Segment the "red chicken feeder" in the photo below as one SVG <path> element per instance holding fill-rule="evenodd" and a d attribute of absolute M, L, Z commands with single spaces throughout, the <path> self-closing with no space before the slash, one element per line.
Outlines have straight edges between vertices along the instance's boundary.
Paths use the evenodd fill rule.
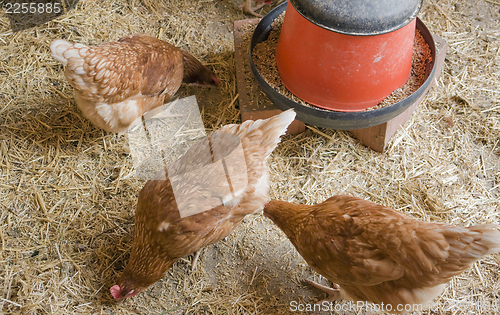
<path fill-rule="evenodd" d="M 397 0 L 291 0 L 288 4 L 276 52 L 276 61 L 282 82 L 296 96 L 318 107 L 330 110 L 349 112 L 362 111 L 377 104 L 398 88 L 404 85 L 410 76 L 415 32 L 416 18 L 422 4 L 422 0 L 401 1 Z"/>

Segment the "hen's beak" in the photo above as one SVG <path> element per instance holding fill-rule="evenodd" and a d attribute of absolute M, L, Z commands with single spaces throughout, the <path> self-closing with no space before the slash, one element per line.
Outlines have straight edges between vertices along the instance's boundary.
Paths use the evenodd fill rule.
<path fill-rule="evenodd" d="M 215 86 L 219 85 L 220 80 L 216 77 L 214 76 L 212 76 L 212 79 L 214 83 L 214 85 L 217 85 Z"/>

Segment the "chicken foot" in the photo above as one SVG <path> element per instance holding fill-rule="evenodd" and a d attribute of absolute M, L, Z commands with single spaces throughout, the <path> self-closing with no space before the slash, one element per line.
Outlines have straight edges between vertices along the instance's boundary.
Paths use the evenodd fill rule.
<path fill-rule="evenodd" d="M 319 284 L 311 280 L 305 279 L 308 283 L 328 294 L 327 298 L 316 303 L 317 304 L 321 304 L 324 302 L 332 302 L 341 298 L 340 289 L 338 285 L 334 283 L 332 288 Z"/>

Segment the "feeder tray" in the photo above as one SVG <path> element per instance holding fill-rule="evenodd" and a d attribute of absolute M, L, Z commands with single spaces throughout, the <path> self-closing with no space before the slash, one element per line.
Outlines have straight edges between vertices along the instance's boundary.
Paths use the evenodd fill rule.
<path fill-rule="evenodd" d="M 264 92 L 273 102 L 277 106 L 282 110 L 286 110 L 292 107 L 297 113 L 297 118 L 305 123 L 320 127 L 341 130 L 348 130 L 365 128 L 377 125 L 386 122 L 402 113 L 419 98 L 430 84 L 435 71 L 435 49 L 434 42 L 430 33 L 420 20 L 417 21 L 417 29 L 420 30 L 423 37 L 429 46 L 431 53 L 432 61 L 427 65 L 426 74 L 426 79 L 422 86 L 410 96 L 392 105 L 377 109 L 367 111 L 355 112 L 342 112 L 329 110 L 303 105 L 292 100 L 283 95 L 274 89 L 269 85 L 258 71 L 254 63 L 252 53 L 255 45 L 267 39 L 268 35 L 272 28 L 271 23 L 286 9 L 286 3 L 284 3 L 274 9 L 260 21 L 255 30 L 251 41 L 249 54 L 250 66 L 255 77 Z"/>
<path fill-rule="evenodd" d="M 242 120 L 255 119 L 264 119 L 277 114 L 289 108 L 294 108 L 300 121 L 295 120 L 293 129 L 288 128 L 289 133 L 295 134 L 304 130 L 303 122 L 311 125 L 341 130 L 348 130 L 365 145 L 379 152 L 383 152 L 388 142 L 400 127 L 406 122 L 441 72 L 446 52 L 447 44 L 442 38 L 430 34 L 421 21 L 417 21 L 417 26 L 425 40 L 429 45 L 432 51 L 433 62 L 428 65 L 428 77 L 422 86 L 413 94 L 405 100 L 383 108 L 362 112 L 336 112 L 310 107 L 294 102 L 270 87 L 256 69 L 250 54 L 248 59 L 248 52 L 242 46 L 241 27 L 249 23 L 258 24 L 259 18 L 235 21 L 235 54 L 236 76 L 238 88 Z M 265 40 L 271 29 L 271 24 L 284 10 L 286 6 L 282 5 L 277 7 L 262 19 L 252 38 L 251 48 L 261 41 Z M 255 78 L 245 72 L 245 66 L 251 67 Z M 254 91 L 252 99 L 247 96 L 249 90 Z M 258 32 L 260 41 L 255 38 Z"/>
<path fill-rule="evenodd" d="M 239 20 L 235 22 L 236 71 L 242 120 L 270 117 L 282 110 L 293 108 L 297 113 L 297 118 L 301 121 L 315 126 L 341 130 L 350 130 L 352 134 L 370 148 L 382 152 L 393 135 L 407 120 L 421 101 L 434 81 L 439 75 L 442 69 L 446 52 L 447 44 L 442 38 L 431 35 L 420 20 L 417 21 L 417 27 L 432 51 L 432 61 L 427 67 L 425 82 L 417 91 L 404 100 L 383 108 L 362 112 L 337 112 L 310 107 L 294 102 L 270 87 L 257 70 L 252 59 L 252 49 L 258 43 L 266 39 L 271 29 L 271 24 L 286 8 L 285 3 L 274 9 L 261 20 L 254 32 L 250 46 L 250 56 L 241 46 L 242 41 L 240 28 L 247 23 L 257 23 L 258 19 Z M 247 94 L 248 89 L 254 89 L 255 81 L 260 85 L 263 93 L 253 93 L 256 99 L 248 99 Z M 249 65 L 256 79 L 246 75 L 244 70 L 245 64 Z M 302 126 L 291 133 L 300 132 Z"/>

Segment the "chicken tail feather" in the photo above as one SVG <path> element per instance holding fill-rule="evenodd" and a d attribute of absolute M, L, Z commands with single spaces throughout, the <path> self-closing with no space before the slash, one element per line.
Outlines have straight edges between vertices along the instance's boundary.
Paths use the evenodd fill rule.
<path fill-rule="evenodd" d="M 482 234 L 481 239 L 477 241 L 478 244 L 487 248 L 487 252 L 484 255 L 494 254 L 500 252 L 500 231 L 497 231 L 498 225 L 494 224 L 482 224 L 470 227 L 469 228 L 470 230 L 478 232 Z"/>
<path fill-rule="evenodd" d="M 296 114 L 293 110 L 294 109 L 290 109 L 276 116 L 275 117 L 281 120 L 281 127 L 279 130 L 280 136 L 285 134 L 287 130 L 289 125 L 295 120 Z"/>
<path fill-rule="evenodd" d="M 61 63 L 66 66 L 67 64 L 67 59 L 64 55 L 65 53 L 73 44 L 65 40 L 61 39 L 56 39 L 58 40 L 55 40 L 51 43 L 50 48 L 52 53 L 52 57 Z"/>
<path fill-rule="evenodd" d="M 265 148 L 266 153 L 265 154 L 266 157 L 270 155 L 280 141 L 280 136 L 285 134 L 289 125 L 294 121 L 296 114 L 293 109 L 289 109 L 281 113 L 270 118 L 265 120 L 247 121 L 241 125 L 240 133 L 246 132 L 249 133 L 253 130 L 258 129 L 262 132 L 262 136 L 260 145 Z M 239 136 L 241 137 L 244 135 L 240 134 Z M 250 124 L 249 126 L 246 124 Z"/>

